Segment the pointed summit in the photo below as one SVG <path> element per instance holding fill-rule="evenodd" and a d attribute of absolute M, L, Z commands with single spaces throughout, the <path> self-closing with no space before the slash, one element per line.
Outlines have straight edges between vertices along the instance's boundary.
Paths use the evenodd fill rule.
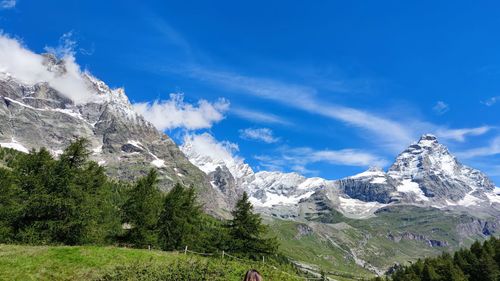
<path fill-rule="evenodd" d="M 487 176 L 478 171 L 463 165 L 451 154 L 445 145 L 439 143 L 436 136 L 429 134 L 424 134 L 417 143 L 411 145 L 397 157 L 393 165 L 389 168 L 388 173 L 391 177 L 405 180 L 410 180 L 418 184 L 427 197 L 438 197 L 455 201 L 463 198 L 467 193 L 472 192 L 478 189 L 491 190 L 493 185 Z"/>
<path fill-rule="evenodd" d="M 437 140 L 437 137 L 435 135 L 428 133 L 424 134 L 423 134 L 420 139 L 421 140 Z"/>
<path fill-rule="evenodd" d="M 427 147 L 432 146 L 439 143 L 436 136 L 431 134 L 425 134 L 423 135 L 422 135 L 417 144 L 422 147 Z"/>

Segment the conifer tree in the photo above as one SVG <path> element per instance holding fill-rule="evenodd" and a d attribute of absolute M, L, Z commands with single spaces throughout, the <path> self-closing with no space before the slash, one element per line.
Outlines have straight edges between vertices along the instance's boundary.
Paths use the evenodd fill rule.
<path fill-rule="evenodd" d="M 197 204 L 195 191 L 193 187 L 186 188 L 180 184 L 178 182 L 169 193 L 165 196 L 162 211 L 158 222 L 159 230 L 159 241 L 160 245 L 163 250 L 180 250 L 187 246 L 191 249 L 199 250 L 204 247 L 202 239 L 200 238 L 201 224 L 201 207 Z"/>
<path fill-rule="evenodd" d="M 152 168 L 146 176 L 138 180 L 129 193 L 129 198 L 123 206 L 123 222 L 130 227 L 125 239 L 136 247 L 157 246 L 157 227 L 158 219 L 161 209 L 161 201 L 162 197 L 160 192 L 157 187 L 158 177 L 157 171 Z"/>
<path fill-rule="evenodd" d="M 0 168 L 0 243 L 12 242 L 14 239 L 14 228 L 13 224 L 18 217 L 20 216 L 23 209 L 23 203 L 25 200 L 25 195 L 19 187 L 15 184 L 12 172 L 4 168 Z"/>
<path fill-rule="evenodd" d="M 267 228 L 262 224 L 262 220 L 259 214 L 253 213 L 253 207 L 249 200 L 248 194 L 245 192 L 242 197 L 237 203 L 235 209 L 232 213 L 233 217 L 229 224 L 229 234 L 231 238 L 230 244 L 230 251 L 253 258 L 260 258 L 260 255 L 265 254 L 275 254 L 277 251 L 277 241 L 273 238 L 267 238 L 263 237 L 267 234 Z"/>

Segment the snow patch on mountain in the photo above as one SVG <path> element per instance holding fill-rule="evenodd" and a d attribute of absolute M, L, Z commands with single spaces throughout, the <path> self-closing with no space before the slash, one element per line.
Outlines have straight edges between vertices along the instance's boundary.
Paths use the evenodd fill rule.
<path fill-rule="evenodd" d="M 350 177 L 348 177 L 354 179 L 367 178 L 367 177 L 374 178 L 385 178 L 386 174 L 385 173 L 381 168 L 377 167 L 372 167 L 368 169 L 368 170 Z"/>
<path fill-rule="evenodd" d="M 340 210 L 343 214 L 349 217 L 360 218 L 366 218 L 372 216 L 375 211 L 383 207 L 387 206 L 387 204 L 382 204 L 378 202 L 366 202 L 356 199 L 340 196 L 339 199 L 340 205 L 339 203 Z"/>
<path fill-rule="evenodd" d="M 29 153 L 29 149 L 25 147 L 25 146 L 20 143 L 19 143 L 13 138 L 12 137 L 11 142 L 7 143 L 0 143 L 0 145 L 1 147 L 14 149 L 25 153 Z"/>
<path fill-rule="evenodd" d="M 358 218 L 371 216 L 378 209 L 388 204 L 407 203 L 443 208 L 459 206 L 464 207 L 475 207 L 487 204 L 500 203 L 500 197 L 492 192 L 493 188 L 491 181 L 481 172 L 463 165 L 450 153 L 446 147 L 438 142 L 436 137 L 428 134 L 421 137 L 419 141 L 411 145 L 397 157 L 387 173 L 380 168 L 373 167 L 362 173 L 336 181 L 332 181 L 319 178 L 307 178 L 297 173 L 287 173 L 262 171 L 255 173 L 240 157 L 236 156 L 237 146 L 227 142 L 219 143 L 210 135 L 206 133 L 201 135 L 188 136 L 181 148 L 191 162 L 207 173 L 212 173 L 219 167 L 226 167 L 237 183 L 237 187 L 247 192 L 254 206 L 269 208 L 275 206 L 297 205 L 304 199 L 311 197 L 316 192 L 323 189 L 335 189 L 338 199 L 330 198 L 338 210 L 349 216 Z"/>
<path fill-rule="evenodd" d="M 398 192 L 405 193 L 414 193 L 420 199 L 424 201 L 428 201 L 429 199 L 420 188 L 418 183 L 411 181 L 411 179 L 404 179 L 401 183 L 401 184 L 396 187 Z"/>
<path fill-rule="evenodd" d="M 208 174 L 215 172 L 218 167 L 226 167 L 236 182 L 237 188 L 244 190 L 249 194 L 251 202 L 256 206 L 263 207 L 268 207 L 276 205 L 293 205 L 298 203 L 301 199 L 309 197 L 315 189 L 325 186 L 326 180 L 319 178 L 306 178 L 296 173 L 269 172 L 265 171 L 255 173 L 248 164 L 245 163 L 243 159 L 235 155 L 238 149 L 236 145 L 228 142 L 217 142 L 209 133 L 204 133 L 200 135 L 190 135 L 185 137 L 184 142 L 181 149 L 192 163 Z"/>
<path fill-rule="evenodd" d="M 252 204 L 257 207 L 272 207 L 278 205 L 295 205 L 299 203 L 301 199 L 307 198 L 311 196 L 314 192 L 315 191 L 310 191 L 298 196 L 291 196 L 281 195 L 269 192 L 264 198 L 259 199 L 253 196 L 249 199 Z"/>

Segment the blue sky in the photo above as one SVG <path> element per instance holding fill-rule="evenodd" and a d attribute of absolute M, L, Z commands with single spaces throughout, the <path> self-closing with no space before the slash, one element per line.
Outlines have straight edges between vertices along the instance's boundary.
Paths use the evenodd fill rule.
<path fill-rule="evenodd" d="M 218 141 L 228 141 L 239 146 L 237 153 L 256 169 L 276 169 L 335 179 L 363 171 L 370 165 L 388 166 L 400 151 L 424 133 L 435 133 L 462 162 L 484 171 L 500 185 L 500 36 L 499 4 L 493 1 L 475 5 L 469 1 L 413 1 L 216 1 L 120 1 L 120 6 L 113 1 L 55 1 L 11 0 L 0 2 L 0 29 L 16 38 L 32 51 L 40 53 L 49 47 L 71 42 L 78 64 L 113 87 L 124 87 L 131 101 L 148 110 L 154 121 L 180 144 L 185 134 L 211 133 Z M 175 120 L 167 113 L 171 106 L 180 108 Z"/>

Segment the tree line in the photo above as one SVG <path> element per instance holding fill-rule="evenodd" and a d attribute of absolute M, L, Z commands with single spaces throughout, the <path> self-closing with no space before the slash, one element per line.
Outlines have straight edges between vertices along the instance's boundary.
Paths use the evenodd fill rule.
<path fill-rule="evenodd" d="M 132 183 L 127 183 L 114 180 L 106 176 L 105 169 L 89 159 L 90 153 L 87 140 L 78 138 L 68 146 L 57 159 L 47 149 L 33 150 L 27 154 L 4 148 L 0 149 L 0 177 L 0 243 L 21 243 L 37 245 L 63 244 L 68 245 L 96 244 L 101 245 L 125 245 L 138 248 L 156 248 L 168 251 L 183 250 L 186 245 L 193 251 L 208 252 L 225 251 L 240 256 L 250 258 L 259 258 L 263 255 L 276 255 L 278 246 L 277 239 L 267 237 L 267 230 L 260 216 L 254 213 L 246 192 L 237 203 L 231 220 L 220 220 L 205 214 L 197 200 L 195 187 L 186 187 L 178 183 L 167 194 L 158 189 L 158 172 L 153 169 L 145 176 Z"/>
<path fill-rule="evenodd" d="M 395 268 L 394 272 L 387 276 L 385 280 L 399 281 L 496 281 L 500 280 L 500 239 L 493 237 L 481 243 L 477 241 L 473 243 L 469 249 L 461 249 L 452 254 L 446 253 L 434 258 L 419 259 L 415 263 L 405 266 L 399 266 Z M 378 277 L 374 281 L 381 281 L 385 279 Z"/>

